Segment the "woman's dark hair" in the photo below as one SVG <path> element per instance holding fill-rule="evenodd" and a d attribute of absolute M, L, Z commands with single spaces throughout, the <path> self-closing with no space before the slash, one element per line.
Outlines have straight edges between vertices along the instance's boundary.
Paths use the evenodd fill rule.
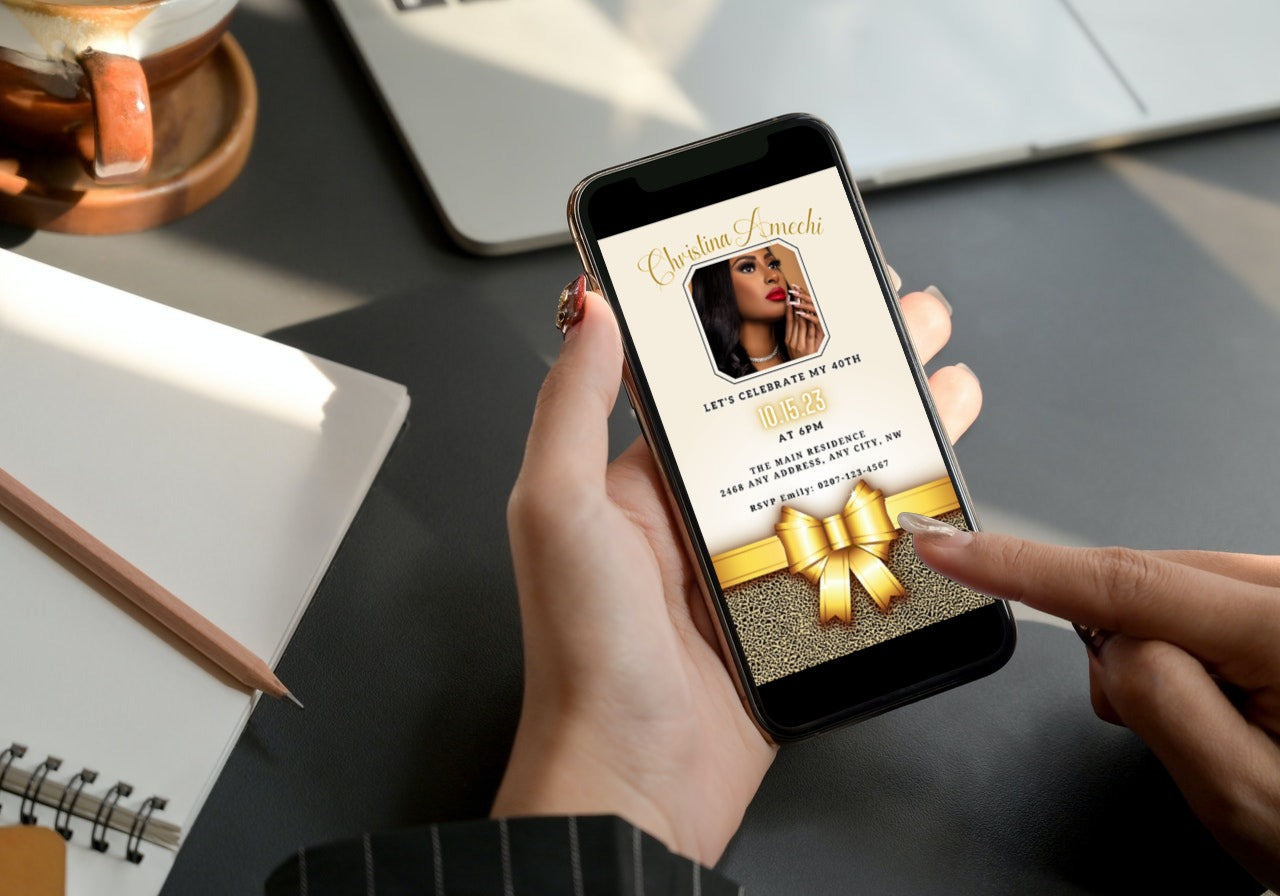
<path fill-rule="evenodd" d="M 741 318 L 731 278 L 730 261 L 727 259 L 695 269 L 691 279 L 691 291 L 695 307 L 708 341 L 714 362 L 720 371 L 735 379 L 757 372 L 740 342 Z M 785 342 L 785 318 L 774 327 L 781 360 L 790 361 Z"/>

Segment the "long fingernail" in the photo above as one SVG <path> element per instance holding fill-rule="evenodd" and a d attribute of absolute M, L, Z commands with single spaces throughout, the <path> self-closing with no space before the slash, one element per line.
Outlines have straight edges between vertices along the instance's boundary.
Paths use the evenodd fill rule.
<path fill-rule="evenodd" d="M 585 305 L 584 299 L 586 286 L 586 274 L 581 274 L 564 288 L 559 297 L 555 325 L 564 336 L 583 319 Z"/>
<path fill-rule="evenodd" d="M 1077 623 L 1072 623 L 1073 628 L 1091 654 L 1096 657 L 1100 657 L 1102 648 L 1112 635 L 1111 631 L 1094 626 L 1087 626 Z"/>
<path fill-rule="evenodd" d="M 950 317 L 953 313 L 952 306 L 938 287 L 934 285 L 929 285 L 922 291 L 936 298 L 943 306 Z"/>
<path fill-rule="evenodd" d="M 943 521 L 919 514 L 908 512 L 903 512 L 898 515 L 898 525 L 913 536 L 931 543 L 953 547 L 961 547 L 968 544 L 973 538 L 972 533 L 955 527 Z"/>

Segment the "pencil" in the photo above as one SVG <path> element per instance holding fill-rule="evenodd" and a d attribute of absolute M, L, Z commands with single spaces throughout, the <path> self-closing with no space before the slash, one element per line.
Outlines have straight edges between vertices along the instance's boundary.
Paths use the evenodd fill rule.
<path fill-rule="evenodd" d="M 262 659 L 222 630 L 5 471 L 0 468 L 0 504 L 51 542 L 62 551 L 232 677 L 249 688 L 302 706 Z"/>

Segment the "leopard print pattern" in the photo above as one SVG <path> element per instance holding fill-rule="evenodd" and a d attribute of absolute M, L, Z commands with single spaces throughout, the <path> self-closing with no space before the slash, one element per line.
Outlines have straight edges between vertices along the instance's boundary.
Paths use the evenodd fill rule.
<path fill-rule="evenodd" d="M 858 582 L 851 578 L 855 617 L 850 624 L 835 622 L 820 626 L 818 587 L 802 577 L 783 570 L 725 590 L 728 608 L 739 635 L 749 667 L 757 686 L 916 630 L 993 602 L 990 598 L 937 575 L 916 557 L 910 535 L 903 532 L 893 545 L 888 565 L 903 585 L 907 596 L 895 600 L 887 613 L 881 613 Z M 967 528 L 963 515 L 956 510 L 939 518 L 959 528 Z"/>

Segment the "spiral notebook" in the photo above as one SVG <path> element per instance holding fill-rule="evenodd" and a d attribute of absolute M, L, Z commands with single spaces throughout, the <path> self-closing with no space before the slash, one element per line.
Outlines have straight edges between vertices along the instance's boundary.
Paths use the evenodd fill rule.
<path fill-rule="evenodd" d="M 298 622 L 405 419 L 409 399 L 403 386 L 131 295 L 0 250 L 0 466 L 274 666 Z M 63 830 L 67 840 L 67 892 L 73 896 L 156 893 L 256 703 L 255 698 L 77 568 L 14 517 L 0 510 L 0 826 L 28 822 Z M 306 681 L 288 681 L 292 690 L 306 702 Z"/>

